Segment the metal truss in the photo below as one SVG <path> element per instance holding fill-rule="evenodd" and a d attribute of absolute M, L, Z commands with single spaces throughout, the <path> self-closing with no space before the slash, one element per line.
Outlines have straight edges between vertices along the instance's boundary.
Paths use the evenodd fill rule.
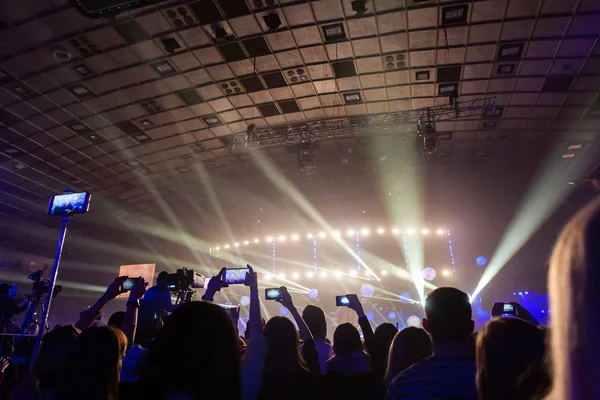
<path fill-rule="evenodd" d="M 415 124 L 419 121 L 426 121 L 430 122 L 476 116 L 480 116 L 485 110 L 485 115 L 493 116 L 495 109 L 494 97 L 482 99 L 477 99 L 420 109 L 374 115 L 368 115 L 352 117 L 336 118 L 286 125 L 279 127 L 255 128 L 251 126 L 247 132 L 234 135 L 231 147 L 233 151 L 249 150 L 270 147 L 274 147 L 335 138 L 354 137 L 362 135 L 389 133 L 397 127 Z"/>

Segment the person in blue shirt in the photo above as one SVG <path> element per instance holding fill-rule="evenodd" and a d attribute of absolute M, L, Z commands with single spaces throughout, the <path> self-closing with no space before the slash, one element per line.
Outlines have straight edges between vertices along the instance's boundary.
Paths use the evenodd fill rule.
<path fill-rule="evenodd" d="M 153 337 L 156 332 L 157 327 L 161 325 L 164 315 L 168 312 L 172 312 L 179 306 L 173 304 L 171 300 L 171 296 L 168 285 L 169 279 L 169 275 L 167 271 L 163 271 L 158 274 L 156 285 L 147 290 L 140 304 L 138 320 L 138 331 L 140 338 Z"/>

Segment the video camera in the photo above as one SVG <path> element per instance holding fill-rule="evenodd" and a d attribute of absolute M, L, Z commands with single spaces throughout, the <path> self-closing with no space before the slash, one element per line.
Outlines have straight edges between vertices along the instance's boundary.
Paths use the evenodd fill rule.
<path fill-rule="evenodd" d="M 171 292 L 176 292 L 200 288 L 204 287 L 205 280 L 204 276 L 192 270 L 182 267 L 184 268 L 179 269 L 174 273 L 169 274 L 168 279 L 168 287 Z"/>
<path fill-rule="evenodd" d="M 50 285 L 49 279 L 42 279 L 44 272 L 43 268 L 29 275 L 28 278 L 33 281 L 33 293 L 39 296 L 41 296 L 47 292 Z M 62 285 L 55 285 L 53 292 L 53 297 L 56 297 L 58 293 L 60 293 L 62 289 Z"/>

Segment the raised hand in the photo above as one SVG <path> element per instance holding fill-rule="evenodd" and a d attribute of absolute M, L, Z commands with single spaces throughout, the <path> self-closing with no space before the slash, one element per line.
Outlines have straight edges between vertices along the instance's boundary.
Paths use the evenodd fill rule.
<path fill-rule="evenodd" d="M 282 297 L 281 299 L 277 299 L 276 301 L 280 303 L 289 310 L 295 309 L 294 308 L 294 306 L 292 298 L 290 294 L 285 286 L 280 286 L 280 290 Z"/>
<path fill-rule="evenodd" d="M 130 292 L 129 298 L 133 300 L 138 300 L 142 298 L 146 292 L 146 288 L 148 284 L 144 279 L 143 277 L 139 277 L 135 282 Z"/>
<path fill-rule="evenodd" d="M 120 276 L 115 279 L 107 288 L 103 296 L 106 301 L 109 301 L 115 298 L 119 295 L 126 292 L 123 288 L 123 284 L 128 277 L 126 276 Z"/>
<path fill-rule="evenodd" d="M 258 288 L 257 275 L 254 271 L 252 267 L 249 265 L 247 265 L 249 271 L 246 275 L 245 280 L 245 285 L 249 287 L 251 288 L 249 289 L 256 289 Z"/>
<path fill-rule="evenodd" d="M 357 313 L 358 317 L 361 317 L 365 315 L 363 307 L 357 295 L 355 294 L 347 294 L 348 300 L 349 298 L 349 303 L 348 307 L 353 310 Z"/>
<path fill-rule="evenodd" d="M 223 287 L 223 281 L 225 274 L 226 268 L 222 268 L 216 276 L 212 277 L 209 281 L 205 294 L 202 298 L 207 301 L 213 301 L 215 293 L 219 291 Z"/>
<path fill-rule="evenodd" d="M 3 373 L 8 368 L 9 364 L 9 360 L 8 358 L 0 357 L 0 373 Z"/>

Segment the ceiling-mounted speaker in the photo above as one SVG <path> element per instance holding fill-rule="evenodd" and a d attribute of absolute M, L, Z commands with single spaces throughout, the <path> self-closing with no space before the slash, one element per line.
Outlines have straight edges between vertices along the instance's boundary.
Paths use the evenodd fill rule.
<path fill-rule="evenodd" d="M 264 16 L 263 18 L 266 25 L 269 29 L 270 31 L 276 29 L 280 27 L 282 23 L 278 13 L 272 13 L 274 14 L 269 14 Z"/>

